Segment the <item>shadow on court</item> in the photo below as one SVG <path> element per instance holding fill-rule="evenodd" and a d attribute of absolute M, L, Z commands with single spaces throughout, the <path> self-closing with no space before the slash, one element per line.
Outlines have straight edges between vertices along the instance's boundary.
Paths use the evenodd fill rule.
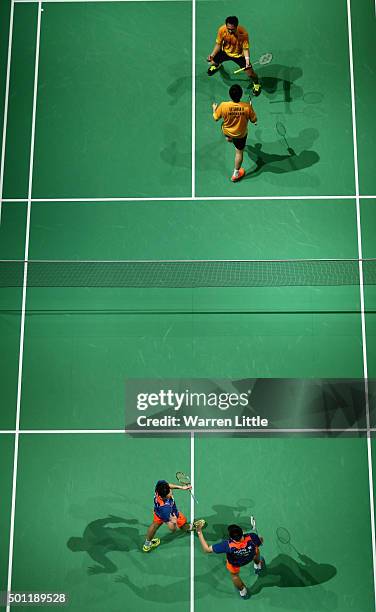
<path fill-rule="evenodd" d="M 304 94 L 302 86 L 296 85 L 296 81 L 303 76 L 303 70 L 299 67 L 289 66 L 277 64 L 269 64 L 271 65 L 259 67 L 255 66 L 255 69 L 259 77 L 263 91 L 263 95 L 267 97 L 271 103 L 279 104 L 280 103 L 288 103 L 302 98 Z M 228 87 L 235 83 L 240 83 L 244 90 L 250 85 L 250 81 L 249 77 L 236 75 L 230 72 L 229 67 L 226 69 L 222 67 L 219 72 L 222 80 Z M 237 65 L 234 64 L 234 70 Z M 216 76 L 208 78 L 213 79 Z"/>
<path fill-rule="evenodd" d="M 319 133 L 316 129 L 308 128 L 301 131 L 298 137 L 289 140 L 289 145 L 286 149 L 286 153 L 281 154 L 265 151 L 265 145 L 259 142 L 253 145 L 247 145 L 245 151 L 251 161 L 255 164 L 255 168 L 246 174 L 243 181 L 265 172 L 280 174 L 294 172 L 308 168 L 319 162 L 320 158 L 317 152 L 306 148 L 318 138 Z"/>
<path fill-rule="evenodd" d="M 127 552 L 140 549 L 140 543 L 144 534 L 140 532 L 139 528 L 132 525 L 138 525 L 137 519 L 126 519 L 119 517 L 110 515 L 109 517 L 92 521 L 88 524 L 83 533 L 82 537 L 71 537 L 67 542 L 67 547 L 73 552 L 86 552 L 89 556 L 97 565 L 91 566 L 87 569 L 89 574 L 113 573 L 117 571 L 117 566 L 109 559 L 108 554 L 115 551 L 122 551 Z M 128 526 L 123 526 L 113 527 L 114 524 L 123 524 Z"/>
<path fill-rule="evenodd" d="M 325 563 L 318 563 L 306 555 L 298 553 L 299 562 L 286 554 L 280 554 L 275 558 L 268 562 L 265 571 L 260 575 L 250 589 L 251 595 L 258 595 L 264 588 L 274 587 L 285 588 L 310 587 L 322 584 L 332 579 L 337 573 L 337 569 L 332 565 Z"/>
<path fill-rule="evenodd" d="M 142 599 L 149 601 L 162 602 L 166 604 L 173 604 L 177 602 L 190 601 L 189 577 L 185 577 L 168 584 L 163 585 L 156 583 L 145 585 L 144 582 L 137 584 L 126 575 L 115 577 L 115 582 L 126 585 L 132 592 Z M 221 586 L 223 582 L 223 564 L 217 564 L 215 567 L 201 575 L 195 575 L 195 599 L 202 599 L 213 591 L 222 595 L 228 595 L 228 591 Z"/>

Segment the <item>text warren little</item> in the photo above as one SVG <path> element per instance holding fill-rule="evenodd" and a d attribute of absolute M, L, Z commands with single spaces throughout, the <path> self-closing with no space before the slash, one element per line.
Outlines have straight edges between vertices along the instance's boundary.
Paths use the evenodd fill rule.
<path fill-rule="evenodd" d="M 188 415 L 180 417 L 166 415 L 159 418 L 142 416 L 137 417 L 137 425 L 140 427 L 167 427 L 178 428 L 182 427 L 213 428 L 220 428 L 237 427 L 241 428 L 252 427 L 268 427 L 268 419 L 257 416 L 236 416 L 233 418 L 203 418 L 198 416 Z"/>

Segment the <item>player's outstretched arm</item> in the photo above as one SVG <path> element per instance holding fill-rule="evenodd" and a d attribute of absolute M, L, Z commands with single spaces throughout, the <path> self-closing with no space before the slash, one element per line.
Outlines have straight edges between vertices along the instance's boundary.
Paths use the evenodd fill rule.
<path fill-rule="evenodd" d="M 196 531 L 201 544 L 201 546 L 204 552 L 207 553 L 211 553 L 214 551 L 213 550 L 212 546 L 208 545 L 204 536 L 201 529 L 200 528 L 196 528 Z"/>
<path fill-rule="evenodd" d="M 170 489 L 187 490 L 193 489 L 191 484 L 183 485 L 178 485 L 173 483 L 169 483 L 169 485 Z"/>

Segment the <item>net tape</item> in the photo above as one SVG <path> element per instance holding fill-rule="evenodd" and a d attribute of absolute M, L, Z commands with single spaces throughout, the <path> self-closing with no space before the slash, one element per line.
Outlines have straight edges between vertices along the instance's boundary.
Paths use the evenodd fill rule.
<path fill-rule="evenodd" d="M 376 285 L 376 259 L 299 259 L 291 260 L 172 260 L 68 261 L 29 260 L 27 263 L 21 260 L 0 260 L 0 288 L 22 287 L 24 282 L 24 272 L 27 271 L 27 287 L 154 288 L 237 287 L 319 286 L 359 285 L 362 273 L 364 285 Z"/>

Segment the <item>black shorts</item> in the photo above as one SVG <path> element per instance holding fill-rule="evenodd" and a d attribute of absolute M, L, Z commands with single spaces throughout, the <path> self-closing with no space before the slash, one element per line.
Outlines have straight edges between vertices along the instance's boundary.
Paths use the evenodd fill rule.
<path fill-rule="evenodd" d="M 246 144 L 247 136 L 246 134 L 244 137 L 239 138 L 235 138 L 231 137 L 231 141 L 238 150 L 244 150 Z"/>
<path fill-rule="evenodd" d="M 232 61 L 236 63 L 240 68 L 244 68 L 246 65 L 245 57 L 243 56 L 237 57 L 233 57 L 228 55 L 222 50 L 220 50 L 213 58 L 213 62 L 214 62 L 216 66 L 226 61 Z"/>

